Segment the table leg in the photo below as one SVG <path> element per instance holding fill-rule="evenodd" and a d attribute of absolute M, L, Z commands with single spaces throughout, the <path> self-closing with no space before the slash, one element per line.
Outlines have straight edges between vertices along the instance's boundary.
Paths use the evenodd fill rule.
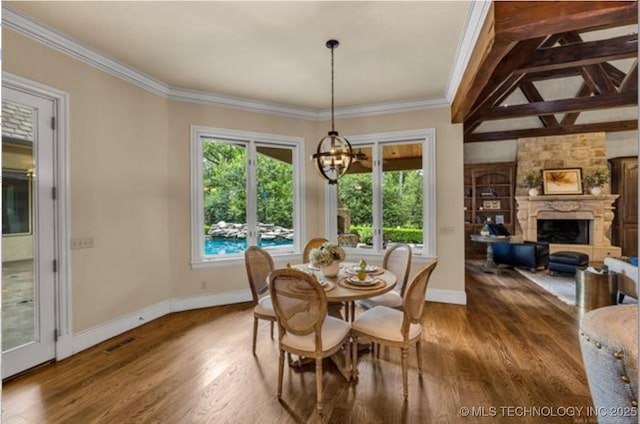
<path fill-rule="evenodd" d="M 487 243 L 487 252 L 486 261 L 484 265 L 483 266 L 483 271 L 487 273 L 495 273 L 497 268 L 497 267 L 494 261 L 493 254 L 493 250 L 492 243 Z"/>

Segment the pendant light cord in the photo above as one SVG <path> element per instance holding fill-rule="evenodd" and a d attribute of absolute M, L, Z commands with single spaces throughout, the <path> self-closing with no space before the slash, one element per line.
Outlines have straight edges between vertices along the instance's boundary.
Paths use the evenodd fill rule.
<path fill-rule="evenodd" d="M 335 132 L 334 117 L 334 48 L 332 45 L 331 50 L 331 110 L 332 128 L 332 132 Z"/>

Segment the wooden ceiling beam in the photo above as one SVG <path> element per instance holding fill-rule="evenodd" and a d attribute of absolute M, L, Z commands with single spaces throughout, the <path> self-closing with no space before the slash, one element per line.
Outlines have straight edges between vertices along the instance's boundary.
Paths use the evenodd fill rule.
<path fill-rule="evenodd" d="M 560 123 L 561 126 L 574 125 L 576 121 L 580 114 L 580 112 L 573 112 L 571 113 L 567 113 L 563 118 Z M 576 95 L 576 97 L 585 97 L 591 95 L 593 91 L 584 81 Z"/>
<path fill-rule="evenodd" d="M 604 62 L 602 66 L 608 76 L 618 88 L 626 76 L 626 74 L 614 66 L 608 63 Z"/>
<path fill-rule="evenodd" d="M 621 93 L 637 91 L 638 83 L 638 61 L 636 60 L 633 65 L 629 72 L 626 76 L 620 85 L 620 91 Z"/>
<path fill-rule="evenodd" d="M 523 81 L 537 81 L 562 78 L 578 76 L 581 75 L 581 68 L 577 67 L 569 67 L 567 68 L 554 69 L 545 71 L 535 72 L 528 73 L 524 76 Z"/>
<path fill-rule="evenodd" d="M 518 105 L 494 107 L 484 113 L 482 117 L 482 121 L 516 118 L 528 116 L 534 116 L 547 115 L 557 113 L 564 113 L 632 106 L 637 104 L 637 91 L 612 95 L 605 95 L 540 102 Z"/>
<path fill-rule="evenodd" d="M 541 95 L 532 82 L 527 81 L 520 84 L 520 88 L 522 92 L 530 103 L 539 102 L 545 102 Z M 551 115 L 543 115 L 537 116 L 545 127 L 551 127 L 558 126 L 558 122 L 554 115 L 550 114 Z"/>
<path fill-rule="evenodd" d="M 601 64 L 595 64 L 591 65 L 587 65 L 583 66 L 581 71 L 583 78 L 587 83 L 594 94 L 612 94 L 617 92 L 615 86 L 604 69 Z M 563 34 L 559 42 L 564 45 L 574 43 L 580 43 L 584 42 L 581 36 L 576 32 L 570 32 Z"/>
<path fill-rule="evenodd" d="M 577 30 L 592 30 L 638 23 L 638 11 L 636 2 L 621 1 L 500 1 L 494 3 L 495 15 L 495 32 L 497 37 L 506 40 L 520 40 Z"/>
<path fill-rule="evenodd" d="M 467 143 L 517 139 L 519 138 L 536 137 L 599 132 L 613 132 L 638 130 L 638 120 L 626 120 L 622 121 L 574 125 L 559 127 L 539 128 L 518 130 L 475 133 L 465 135 L 464 142 Z"/>
<path fill-rule="evenodd" d="M 613 60 L 635 57 L 637 57 L 638 47 L 638 34 L 631 34 L 604 40 L 600 40 L 569 44 L 561 46 L 543 49 L 538 50 L 525 65 L 516 71 L 525 73 L 557 69 L 595 64 Z"/>
<path fill-rule="evenodd" d="M 470 112 L 473 105 L 479 97 L 480 93 L 490 79 L 494 70 L 505 56 L 518 42 L 507 40 L 497 40 L 495 36 L 495 2 L 492 2 L 482 27 L 471 56 L 453 100 L 451 108 L 451 119 L 453 123 L 462 123 L 464 119 Z"/>

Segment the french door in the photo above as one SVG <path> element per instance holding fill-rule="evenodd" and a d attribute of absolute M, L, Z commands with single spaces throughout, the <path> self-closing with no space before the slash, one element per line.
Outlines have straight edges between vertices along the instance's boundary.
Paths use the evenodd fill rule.
<path fill-rule="evenodd" d="M 55 335 L 56 326 L 55 311 L 55 254 L 55 194 L 54 189 L 55 153 L 53 121 L 55 114 L 55 101 L 3 85 L 2 95 L 2 304 L 2 377 L 5 378 L 55 358 L 56 354 Z"/>

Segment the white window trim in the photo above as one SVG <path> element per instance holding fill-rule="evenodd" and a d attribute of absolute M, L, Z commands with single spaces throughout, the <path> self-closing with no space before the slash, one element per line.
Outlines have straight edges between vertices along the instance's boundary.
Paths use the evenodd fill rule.
<path fill-rule="evenodd" d="M 301 244 L 305 237 L 304 201 L 305 197 L 304 189 L 305 185 L 303 168 L 304 148 L 304 138 L 264 133 L 242 131 L 191 125 L 191 156 L 190 160 L 191 188 L 191 269 L 198 269 L 205 268 L 222 264 L 227 265 L 239 264 L 244 262 L 243 253 L 213 257 L 204 257 L 204 235 L 202 231 L 204 224 L 202 165 L 202 138 L 208 138 L 249 142 L 248 159 L 255 167 L 255 144 L 266 143 L 294 147 L 294 151 L 296 165 L 293 169 L 294 209 L 294 217 L 293 228 L 295 236 L 294 245 L 281 248 L 270 248 L 269 251 L 274 258 L 285 259 L 293 256 L 298 257 L 301 251 Z M 252 204 L 256 201 L 247 195 L 247 223 L 256 223 L 255 209 Z M 249 194 L 254 187 L 248 179 L 247 188 Z M 248 240 L 255 240 L 256 235 L 251 235 Z"/>
<path fill-rule="evenodd" d="M 416 252 L 413 256 L 432 258 L 437 257 L 436 186 L 436 134 L 434 128 L 425 129 L 346 136 L 354 148 L 365 144 L 402 142 L 422 140 L 423 144 L 423 224 L 423 248 L 421 252 Z M 335 230 L 337 227 L 337 194 L 335 185 L 325 185 L 325 237 L 330 240 L 336 240 Z M 382 208 L 378 206 L 382 200 L 381 179 L 381 172 L 373 182 L 373 223 L 375 229 L 382 228 L 382 217 L 379 212 Z M 374 246 L 371 250 L 364 249 L 346 248 L 347 252 L 369 257 L 378 257 L 384 255 L 380 234 L 374 234 Z M 377 149 L 373 149 L 374 161 L 379 161 Z"/>

